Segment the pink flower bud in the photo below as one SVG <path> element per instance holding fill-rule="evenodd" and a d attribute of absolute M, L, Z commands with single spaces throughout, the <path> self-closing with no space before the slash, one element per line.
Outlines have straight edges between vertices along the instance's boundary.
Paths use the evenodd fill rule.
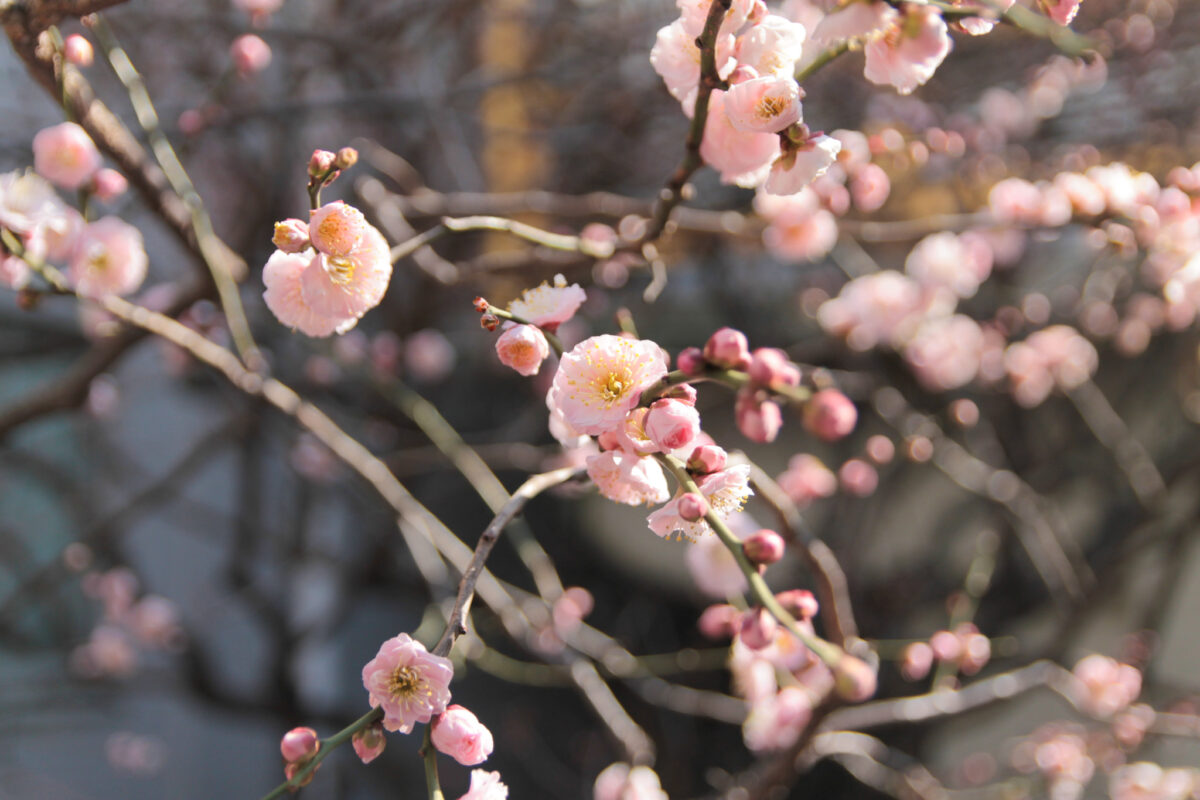
<path fill-rule="evenodd" d="M 801 378 L 801 373 L 798 367 L 791 363 L 784 351 L 774 348 L 758 348 L 753 352 L 748 372 L 751 379 L 759 385 L 773 389 L 778 389 L 785 386 L 797 386 Z"/>
<path fill-rule="evenodd" d="M 761 650 L 774 642 L 778 628 L 778 622 L 766 609 L 759 607 L 743 613 L 739 626 L 738 637 L 744 645 L 753 650 Z"/>
<path fill-rule="evenodd" d="M 271 48 L 263 39 L 253 34 L 245 34 L 235 39 L 231 45 L 230 54 L 235 67 L 241 77 L 247 78 L 264 70 L 269 64 L 271 60 Z"/>
<path fill-rule="evenodd" d="M 974 675 L 982 669 L 991 658 L 991 643 L 987 636 L 982 635 L 976 626 L 970 623 L 964 623 L 955 629 L 954 633 L 961 643 L 962 655 L 959 664 L 960 671 L 966 675 Z"/>
<path fill-rule="evenodd" d="M 340 201 L 335 201 L 310 212 L 308 231 L 313 246 L 319 251 L 328 255 L 341 257 L 348 256 L 360 243 L 367 230 L 368 225 L 361 211 Z"/>
<path fill-rule="evenodd" d="M 691 384 L 681 384 L 668 388 L 662 397 L 669 398 L 678 400 L 690 406 L 695 406 L 697 395 L 697 390 Z"/>
<path fill-rule="evenodd" d="M 860 702 L 870 698 L 875 693 L 877 685 L 877 676 L 868 664 L 858 658 L 848 655 L 843 655 L 834 666 L 835 688 L 839 697 L 850 702 Z"/>
<path fill-rule="evenodd" d="M 103 168 L 98 171 L 93 178 L 93 191 L 98 198 L 105 202 L 109 202 L 125 193 L 128 188 L 128 182 L 122 174 L 110 168 Z"/>
<path fill-rule="evenodd" d="M 724 469 L 727 462 L 727 452 L 716 444 L 706 444 L 696 447 L 692 452 L 687 463 L 688 470 L 699 475 L 714 473 Z"/>
<path fill-rule="evenodd" d="M 752 390 L 743 389 L 739 391 L 735 405 L 735 420 L 740 431 L 751 441 L 762 443 L 774 441 L 782 425 L 782 413 L 779 405 L 772 401 L 759 398 L 759 393 Z"/>
<path fill-rule="evenodd" d="M 384 751 L 386 744 L 386 739 L 381 722 L 377 721 L 358 731 L 352 736 L 352 745 L 356 754 L 364 764 L 370 763 Z"/>
<path fill-rule="evenodd" d="M 866 497 L 872 494 L 878 486 L 879 479 L 877 470 L 870 464 L 860 459 L 850 459 L 843 464 L 838 472 L 838 477 L 842 487 L 846 492 L 858 497 Z"/>
<path fill-rule="evenodd" d="M 330 151 L 317 149 L 313 152 L 308 165 L 308 174 L 312 177 L 320 178 L 334 169 L 336 160 L 336 154 Z"/>
<path fill-rule="evenodd" d="M 743 552 L 752 563 L 760 565 L 767 565 L 775 563 L 781 559 L 785 553 L 786 545 L 783 539 L 777 532 L 767 529 L 761 529 L 743 541 Z"/>
<path fill-rule="evenodd" d="M 91 66 L 94 60 L 94 51 L 90 42 L 80 34 L 72 34 L 65 39 L 63 53 L 68 62 L 78 67 L 85 68 Z"/>
<path fill-rule="evenodd" d="M 340 170 L 344 170 L 349 168 L 356 164 L 359 157 L 358 151 L 354 148 L 350 147 L 342 147 L 337 153 L 335 163 L 336 168 Z"/>
<path fill-rule="evenodd" d="M 747 337 L 741 332 L 728 327 L 724 327 L 713 333 L 703 349 L 703 357 L 709 362 L 721 367 L 735 369 L 744 369 L 750 364 L 750 358 Z"/>
<path fill-rule="evenodd" d="M 298 219 L 291 218 L 275 223 L 274 233 L 271 242 L 281 251 L 291 254 L 300 253 L 310 245 L 308 224 Z"/>
<path fill-rule="evenodd" d="M 289 731 L 282 737 L 280 745 L 281 752 L 286 762 L 293 763 L 304 762 L 312 758 L 320 748 L 320 742 L 316 733 L 312 728 L 304 727 L 298 727 Z"/>
<path fill-rule="evenodd" d="M 35 135 L 32 143 L 35 170 L 53 183 L 65 189 L 78 189 L 90 180 L 100 167 L 101 157 L 92 140 L 85 130 L 76 123 L 65 122 L 41 130 Z"/>
<path fill-rule="evenodd" d="M 865 448 L 867 456 L 877 464 L 881 465 L 886 464 L 891 462 L 895 454 L 895 446 L 891 439 L 886 436 L 877 434 L 870 437 L 867 441 Z"/>
<path fill-rule="evenodd" d="M 709 504 L 706 498 L 701 494 L 690 492 L 680 497 L 677 508 L 680 517 L 689 522 L 694 522 L 704 518 L 709 510 Z"/>
<path fill-rule="evenodd" d="M 645 432 L 650 439 L 664 451 L 681 449 L 693 442 L 700 431 L 700 421 L 699 414 L 693 406 L 676 399 L 659 399 L 652 404 L 645 420 Z"/>
<path fill-rule="evenodd" d="M 837 389 L 823 389 L 815 394 L 804 407 L 803 415 L 805 428 L 814 435 L 823 440 L 832 442 L 844 437 L 854 430 L 857 420 L 857 411 L 852 401 Z"/>
<path fill-rule="evenodd" d="M 677 357 L 676 362 L 677 367 L 680 371 L 689 376 L 698 376 L 704 372 L 705 366 L 705 361 L 703 352 L 699 348 L 693 347 L 689 347 L 680 352 Z"/>
<path fill-rule="evenodd" d="M 957 662 L 962 654 L 962 644 L 958 637 L 949 631 L 943 630 L 935 633 L 930 639 L 929 644 L 936 659 L 941 662 Z"/>
<path fill-rule="evenodd" d="M 931 647 L 924 642 L 913 642 L 905 647 L 900 664 L 900 672 L 907 681 L 919 681 L 929 674 L 934 658 L 934 653 Z"/>
<path fill-rule="evenodd" d="M 493 737 L 486 727 L 482 725 L 474 714 L 462 706 L 455 704 L 447 707 L 445 711 L 434 720 L 431 735 L 433 744 L 439 751 L 452 757 L 462 765 L 467 766 L 479 764 L 486 760 L 493 750 Z"/>
<path fill-rule="evenodd" d="M 496 340 L 496 350 L 501 362 L 525 376 L 530 376 L 538 373 L 543 362 L 549 355 L 550 347 L 544 335 L 536 326 L 521 324 L 509 328 Z"/>
<path fill-rule="evenodd" d="M 811 620 L 816 616 L 819 610 L 819 603 L 811 591 L 799 589 L 782 592 L 776 595 L 776 600 L 792 615 L 802 620 Z"/>
<path fill-rule="evenodd" d="M 597 436 L 597 443 L 602 451 L 622 450 L 621 440 L 618 436 L 617 432 L 613 431 L 605 431 Z"/>
<path fill-rule="evenodd" d="M 698 620 L 698 627 L 702 634 L 708 638 L 716 640 L 731 638 L 734 634 L 736 628 L 740 621 L 741 614 L 734 606 L 726 604 L 715 604 L 705 609 Z"/>
<path fill-rule="evenodd" d="M 285 777 L 288 782 L 292 781 L 299 772 L 305 767 L 305 763 L 295 762 L 288 762 L 285 766 Z M 308 785 L 313 779 L 317 770 L 321 767 L 319 763 L 312 771 L 308 773 L 302 781 L 294 785 L 293 789 Z"/>

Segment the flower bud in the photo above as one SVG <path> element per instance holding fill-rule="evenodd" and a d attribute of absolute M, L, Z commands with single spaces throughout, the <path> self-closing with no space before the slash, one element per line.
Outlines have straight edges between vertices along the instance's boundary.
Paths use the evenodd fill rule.
<path fill-rule="evenodd" d="M 782 425 L 782 412 L 780 406 L 772 401 L 760 397 L 758 392 L 746 387 L 739 391 L 735 404 L 735 421 L 740 431 L 751 441 L 762 443 L 774 441 Z"/>
<path fill-rule="evenodd" d="M 678 514 L 685 520 L 691 522 L 697 521 L 705 517 L 709 510 L 709 504 L 707 500 L 703 495 L 692 492 L 689 492 L 680 497 L 678 505 Z"/>
<path fill-rule="evenodd" d="M 253 34 L 245 34 L 236 38 L 231 45 L 230 54 L 236 70 L 242 78 L 247 78 L 266 69 L 270 62 L 272 55 L 270 47 L 263 39 Z"/>
<path fill-rule="evenodd" d="M 708 638 L 716 640 L 726 639 L 732 637 L 740 621 L 741 614 L 734 606 L 726 604 L 714 604 L 705 609 L 698 620 L 698 627 L 702 634 Z"/>
<path fill-rule="evenodd" d="M 481 296 L 476 296 L 473 301 L 473 307 L 475 311 L 481 314 L 486 313 L 490 305 L 488 301 Z"/>
<path fill-rule="evenodd" d="M 748 370 L 751 380 L 762 386 L 777 390 L 783 387 L 799 385 L 801 377 L 800 369 L 790 361 L 784 352 L 776 348 L 758 348 L 753 352 Z"/>
<path fill-rule="evenodd" d="M 344 170 L 353 166 L 357 161 L 359 157 L 358 151 L 354 148 L 350 147 L 342 147 L 337 153 L 335 163 L 335 167 L 340 170 Z"/>
<path fill-rule="evenodd" d="M 861 702 L 874 695 L 877 687 L 877 676 L 868 664 L 860 659 L 849 655 L 843 655 L 834 666 L 835 689 L 839 697 L 850 702 Z"/>
<path fill-rule="evenodd" d="M 778 628 L 778 622 L 765 608 L 757 607 L 746 612 L 742 615 L 739 626 L 738 637 L 744 645 L 753 650 L 761 650 L 774 642 Z"/>
<path fill-rule="evenodd" d="M 878 486 L 879 479 L 877 470 L 870 464 L 860 459 L 849 459 L 839 468 L 838 477 L 843 489 L 854 496 L 861 497 L 866 497 L 872 494 Z"/>
<path fill-rule="evenodd" d="M 697 390 L 691 384 L 680 384 L 671 387 L 664 392 L 663 397 L 677 400 L 691 406 L 695 406 L 697 395 Z"/>
<path fill-rule="evenodd" d="M 761 529 L 747 538 L 743 543 L 743 551 L 748 560 L 757 565 L 767 565 L 775 563 L 783 557 L 786 547 L 784 540 L 777 532 L 767 529 Z"/>
<path fill-rule="evenodd" d="M 822 440 L 832 442 L 844 437 L 854 430 L 857 420 L 857 411 L 852 401 L 837 389 L 823 389 L 815 394 L 804 407 L 803 418 L 805 427 L 808 431 Z"/>
<path fill-rule="evenodd" d="M 819 610 L 819 603 L 811 591 L 802 589 L 795 589 L 776 594 L 776 599 L 784 609 L 800 620 L 811 620 L 816 616 Z"/>
<path fill-rule="evenodd" d="M 693 377 L 701 375 L 704 371 L 705 367 L 705 362 L 703 353 L 699 348 L 693 347 L 689 347 L 679 353 L 676 360 L 676 365 L 679 370 L 685 374 Z"/>
<path fill-rule="evenodd" d="M 90 42 L 80 34 L 72 34 L 65 39 L 63 52 L 64 56 L 69 63 L 82 68 L 90 67 L 94 60 L 94 51 Z"/>
<path fill-rule="evenodd" d="M 481 325 L 485 330 L 494 331 L 500 326 L 500 319 L 493 314 L 483 314 L 481 317 Z"/>
<path fill-rule="evenodd" d="M 495 347 L 500 361 L 524 376 L 531 376 L 538 373 L 543 362 L 549 356 L 550 348 L 544 334 L 534 326 L 525 324 L 511 326 L 497 339 Z"/>
<path fill-rule="evenodd" d="M 962 657 L 962 641 L 950 631 L 942 630 L 936 632 L 930 639 L 929 644 L 936 659 L 941 662 L 956 662 Z"/>
<path fill-rule="evenodd" d="M 330 151 L 317 149 L 313 152 L 308 165 L 308 173 L 311 177 L 318 178 L 324 177 L 335 168 L 336 154 Z"/>
<path fill-rule="evenodd" d="M 98 198 L 105 202 L 109 202 L 125 193 L 128 188 L 128 180 L 119 172 L 110 168 L 101 168 L 93 178 L 93 191 Z"/>
<path fill-rule="evenodd" d="M 703 356 L 707 361 L 721 367 L 735 369 L 744 369 L 750 364 L 748 341 L 744 333 L 728 327 L 724 327 L 713 333 L 703 349 Z"/>
<path fill-rule="evenodd" d="M 716 444 L 706 444 L 696 447 L 692 452 L 687 463 L 688 470 L 699 475 L 717 472 L 725 468 L 727 461 L 727 452 Z"/>
<path fill-rule="evenodd" d="M 696 408 L 677 399 L 667 399 L 655 400 L 646 416 L 644 428 L 648 438 L 664 451 L 675 450 L 683 448 L 692 443 L 700 432 L 700 419 Z"/>
<path fill-rule="evenodd" d="M 386 744 L 386 738 L 380 721 L 376 721 L 355 733 L 352 738 L 352 745 L 356 754 L 364 764 L 370 763 L 384 751 Z"/>
<path fill-rule="evenodd" d="M 291 218 L 275 223 L 272 243 L 283 252 L 291 254 L 300 253 L 309 246 L 309 225 L 300 219 Z"/>
<path fill-rule="evenodd" d="M 934 658 L 934 651 L 926 642 L 913 642 L 906 646 L 902 654 L 900 665 L 901 674 L 906 680 L 913 681 L 921 680 L 929 674 Z"/>
<path fill-rule="evenodd" d="M 290 762 L 285 765 L 285 777 L 288 782 L 292 781 L 299 772 L 304 768 L 306 763 Z M 299 788 L 308 785 L 313 779 L 317 770 L 321 767 L 319 763 L 314 769 L 307 774 L 301 782 L 294 784 L 292 788 Z"/>
<path fill-rule="evenodd" d="M 472 712 L 460 705 L 455 704 L 449 706 L 443 713 L 435 718 L 432 724 L 431 738 L 434 745 L 439 751 L 452 757 L 462 765 L 467 766 L 477 765 L 486 760 L 493 750 L 493 738 L 491 733 L 477 718 Z"/>
<path fill-rule="evenodd" d="M 312 728 L 304 727 L 297 727 L 286 733 L 281 740 L 280 747 L 284 760 L 290 763 L 298 763 L 308 761 L 320 750 L 320 742 L 316 733 Z"/>

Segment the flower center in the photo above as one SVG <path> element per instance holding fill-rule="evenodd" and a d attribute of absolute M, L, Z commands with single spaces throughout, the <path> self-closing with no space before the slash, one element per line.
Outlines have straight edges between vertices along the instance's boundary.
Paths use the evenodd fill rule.
<path fill-rule="evenodd" d="M 759 103 L 756 110 L 759 116 L 764 119 L 770 119 L 779 115 L 785 109 L 785 104 L 783 100 L 777 97 L 772 97 L 768 96 L 763 98 Z"/>
<path fill-rule="evenodd" d="M 610 372 L 603 380 L 599 387 L 599 394 L 602 401 L 609 407 L 621 398 L 631 382 L 628 374 L 620 375 L 614 372 Z M 626 380 L 621 380 L 622 376 Z"/>
<path fill-rule="evenodd" d="M 326 259 L 326 270 L 331 280 L 335 285 L 342 286 L 349 283 L 353 279 L 355 271 L 355 263 L 351 258 L 340 256 L 333 256 Z"/>
<path fill-rule="evenodd" d="M 388 691 L 393 700 L 405 699 L 417 694 L 420 686 L 420 675 L 417 670 L 410 666 L 399 666 L 392 674 L 388 683 Z"/>

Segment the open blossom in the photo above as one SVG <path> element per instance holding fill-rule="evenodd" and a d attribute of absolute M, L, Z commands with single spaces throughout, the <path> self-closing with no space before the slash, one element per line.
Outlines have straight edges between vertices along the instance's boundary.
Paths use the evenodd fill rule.
<path fill-rule="evenodd" d="M 831 496 L 836 492 L 838 484 L 837 477 L 815 456 L 804 452 L 791 457 L 787 470 L 776 478 L 778 484 L 788 495 L 800 510 L 811 504 L 814 500 Z"/>
<path fill-rule="evenodd" d="M 486 760 L 493 750 L 493 736 L 472 712 L 460 705 L 455 704 L 450 706 L 436 719 L 431 732 L 432 742 L 439 751 L 452 757 L 464 766 L 473 766 Z"/>
<path fill-rule="evenodd" d="M 560 274 L 555 276 L 553 286 L 544 282 L 536 288 L 525 290 L 520 298 L 512 301 L 507 308 L 511 313 L 538 327 L 547 329 L 553 332 L 558 326 L 572 317 L 586 298 L 586 292 L 577 284 L 567 285 L 565 278 Z"/>
<path fill-rule="evenodd" d="M 946 23 L 937 9 L 927 6 L 909 6 L 904 13 L 883 35 L 876 38 L 866 46 L 864 76 L 873 83 L 894 85 L 900 94 L 908 94 L 929 80 L 950 51 L 952 45 Z"/>
<path fill-rule="evenodd" d="M 609 766 L 598 775 L 593 788 L 593 800 L 668 800 L 667 794 L 662 790 L 660 781 L 657 775 L 649 766 L 633 766 L 619 761 Z"/>
<path fill-rule="evenodd" d="M 685 20 L 681 18 L 659 30 L 650 57 L 652 67 L 663 79 L 670 94 L 682 103 L 690 117 L 700 79 L 700 51 L 696 44 L 696 34 L 689 33 Z M 733 34 L 725 33 L 717 37 L 715 53 L 718 74 L 726 78 L 737 64 L 732 55 L 735 43 Z"/>
<path fill-rule="evenodd" d="M 925 320 L 904 348 L 903 356 L 922 385 L 933 391 L 944 391 L 960 387 L 972 381 L 979 370 L 984 348 L 984 334 L 977 322 L 964 315 L 956 315 Z"/>
<path fill-rule="evenodd" d="M 723 183 L 732 183 L 745 188 L 756 186 L 763 181 L 780 152 L 779 137 L 772 133 L 751 132 L 739 129 L 731 121 L 726 111 L 726 93 L 715 89 L 711 94 L 704 134 L 701 144 L 700 153 L 705 162 L 719 172 Z"/>
<path fill-rule="evenodd" d="M 687 546 L 685 561 L 695 584 L 702 593 L 715 598 L 727 598 L 732 595 L 740 595 L 746 591 L 748 585 L 745 576 L 732 553 L 718 537 L 706 536 Z M 757 523 L 746 513 L 739 512 L 728 516 L 727 525 L 736 537 L 743 538 L 758 529 Z"/>
<path fill-rule="evenodd" d="M 62 261 L 68 259 L 73 248 L 75 239 L 84 224 L 82 216 L 59 198 L 52 185 L 39 175 L 27 169 L 0 174 L 0 226 L 19 235 L 28 254 L 32 257 Z M 29 269 L 20 259 L 14 259 L 23 273 Z"/>
<path fill-rule="evenodd" d="M 109 294 L 127 294 L 137 289 L 146 277 L 148 261 L 140 230 L 111 215 L 86 225 L 76 241 L 69 265 L 69 277 L 76 291 L 85 296 L 98 297 Z"/>
<path fill-rule="evenodd" d="M 359 242 L 346 255 L 331 255 L 319 252 L 313 262 L 301 275 L 301 289 L 305 303 L 317 314 L 344 321 L 356 320 L 380 302 L 386 292 L 392 273 L 390 250 L 383 236 L 372 226 L 366 224 Z"/>
<path fill-rule="evenodd" d="M 804 25 L 775 14 L 768 14 L 765 18 L 745 31 L 738 39 L 736 52 L 738 64 L 751 67 L 761 76 L 773 75 L 791 77 L 796 71 L 796 62 L 800 59 L 806 34 Z"/>
<path fill-rule="evenodd" d="M 664 502 L 671 496 L 666 478 L 659 463 L 653 457 L 642 457 L 619 450 L 610 450 L 603 453 L 592 455 L 587 458 L 587 473 L 603 495 L 615 502 L 630 505 L 654 504 Z"/>
<path fill-rule="evenodd" d="M 532 376 L 538 373 L 543 362 L 549 355 L 550 350 L 548 342 L 541 330 L 532 325 L 521 324 L 509 327 L 496 341 L 496 350 L 501 362 L 525 376 Z"/>
<path fill-rule="evenodd" d="M 1011 383 L 1014 398 L 1023 407 L 1033 407 L 1040 404 L 1055 387 L 1067 392 L 1086 382 L 1098 367 L 1098 354 L 1094 346 L 1073 328 L 1065 325 L 1053 325 L 1032 334 L 1023 341 L 1009 345 L 1004 354 L 1004 364 Z"/>
<path fill-rule="evenodd" d="M 766 187 L 760 187 L 754 203 L 756 209 L 769 223 L 763 232 L 763 241 L 769 251 L 779 259 L 815 261 L 827 254 L 837 242 L 838 226 L 834 215 L 822 207 L 815 191 L 807 187 L 793 195 L 776 195 L 767 193 Z"/>
<path fill-rule="evenodd" d="M 993 253 L 985 239 L 977 234 L 965 233 L 960 236 L 948 231 L 926 235 L 913 249 L 905 261 L 905 272 L 927 286 L 942 286 L 950 289 L 963 298 L 972 297 L 991 272 L 993 264 Z"/>
<path fill-rule="evenodd" d="M 951 292 L 926 289 L 910 277 L 892 270 L 883 270 L 856 278 L 844 285 L 838 296 L 823 303 L 818 311 L 818 320 L 825 331 L 844 337 L 851 348 L 864 351 L 879 345 L 901 346 L 909 338 L 924 318 L 946 315 L 954 309 L 955 298 Z"/>
<path fill-rule="evenodd" d="M 560 412 L 565 422 L 579 434 L 596 435 L 615 428 L 623 422 L 627 414 L 638 405 L 642 391 L 663 377 L 668 372 L 666 357 L 661 348 L 653 342 L 605 334 L 589 338 L 580 343 L 562 357 L 547 399 L 548 405 Z"/>
<path fill-rule="evenodd" d="M 314 252 L 289 254 L 277 249 L 268 260 L 263 271 L 265 290 L 263 297 L 269 309 L 282 324 L 299 330 L 306 335 L 314 337 L 326 337 L 346 326 L 353 327 L 356 318 L 344 319 L 332 318 L 315 312 L 305 301 L 301 287 L 301 275 L 318 260 Z"/>
<path fill-rule="evenodd" d="M 815 179 L 824 174 L 835 161 L 842 145 L 837 139 L 822 134 L 818 134 L 808 139 L 804 144 L 790 148 L 773 163 L 763 186 L 765 192 L 776 195 L 789 195 L 800 191 L 809 185 Z"/>
<path fill-rule="evenodd" d="M 813 706 L 812 699 L 807 690 L 797 686 L 788 686 L 755 702 L 743 725 L 743 735 L 746 746 L 753 751 L 770 751 L 786 749 L 795 743 L 811 719 Z"/>
<path fill-rule="evenodd" d="M 383 643 L 378 654 L 365 665 L 362 672 L 363 681 L 372 707 L 382 707 L 384 712 L 383 725 L 387 730 L 409 733 L 417 722 L 426 723 L 436 714 L 442 713 L 450 699 L 449 684 L 453 676 L 453 666 L 449 659 L 429 653 L 421 643 L 403 633 Z"/>
<path fill-rule="evenodd" d="M 699 480 L 698 487 L 709 504 L 711 512 L 723 520 L 735 511 L 739 511 L 753 491 L 749 487 L 750 466 L 738 465 L 705 476 Z M 695 541 L 712 530 L 705 519 L 689 521 L 679 513 L 680 498 L 676 498 L 647 517 L 648 525 L 654 533 L 665 538 L 676 532 L 683 538 Z"/>
<path fill-rule="evenodd" d="M 1141 693 L 1142 679 L 1141 672 L 1132 666 L 1098 654 L 1092 654 L 1081 659 L 1074 667 L 1073 674 L 1078 682 L 1078 702 L 1087 712 L 1103 717 L 1108 717 L 1130 705 Z"/>
<path fill-rule="evenodd" d="M 827 45 L 879 34 L 889 28 L 898 17 L 898 12 L 883 0 L 866 1 L 852 0 L 823 18 L 812 33 L 812 38 L 823 45 Z"/>
<path fill-rule="evenodd" d="M 702 31 L 711 7 L 713 0 L 676 0 L 676 6 L 681 10 L 681 21 L 693 38 L 698 37 Z M 721 24 L 720 33 L 736 34 L 751 16 L 754 6 L 754 0 L 732 0 Z"/>
<path fill-rule="evenodd" d="M 776 133 L 802 120 L 801 98 L 804 94 L 792 76 L 765 75 L 741 82 L 731 87 L 725 97 L 724 108 L 730 122 L 734 127 L 746 132 Z"/>
<path fill-rule="evenodd" d="M 39 131 L 33 138 L 34 163 L 36 171 L 52 182 L 66 189 L 78 189 L 89 181 L 101 166 L 101 157 L 91 138 L 81 126 L 72 122 L 65 122 Z"/>
<path fill-rule="evenodd" d="M 472 771 L 470 784 L 468 792 L 461 796 L 458 800 L 508 800 L 508 787 L 500 781 L 500 773 L 494 771 L 490 772 L 483 770 L 477 769 Z"/>
<path fill-rule="evenodd" d="M 307 229 L 302 232 L 307 233 L 313 246 L 320 252 L 333 256 L 348 256 L 359 245 L 369 226 L 360 210 L 339 201 L 335 201 L 312 211 Z M 276 234 L 280 232 L 280 225 L 290 225 L 289 234 L 294 229 L 297 236 L 301 231 L 299 220 L 290 220 L 276 224 Z"/>

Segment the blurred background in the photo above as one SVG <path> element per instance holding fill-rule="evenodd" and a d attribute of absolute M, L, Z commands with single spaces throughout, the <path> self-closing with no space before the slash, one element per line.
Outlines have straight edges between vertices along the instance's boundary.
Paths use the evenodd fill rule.
<path fill-rule="evenodd" d="M 501 366 L 470 302 L 480 294 L 499 306 L 558 273 L 588 289 L 588 302 L 561 333 L 567 344 L 617 329 L 615 313 L 627 308 L 640 333 L 674 354 L 726 324 L 744 330 L 753 346 L 774 346 L 854 399 L 860 418 L 853 435 L 830 445 L 812 437 L 789 410 L 777 442 L 754 445 L 735 428 L 732 393 L 706 385 L 698 403 L 709 434 L 779 476 L 798 453 L 816 455 L 833 472 L 855 459 L 879 479 L 847 479 L 802 510 L 807 525 L 842 561 L 860 634 L 880 650 L 880 698 L 927 692 L 930 681 L 905 682 L 895 665 L 903 645 L 968 618 L 993 642 L 983 678 L 1048 656 L 1067 666 L 1096 651 L 1144 669 L 1143 701 L 1161 710 L 1197 713 L 1200 579 L 1192 535 L 1200 490 L 1198 336 L 1145 277 L 1147 247 L 1094 220 L 995 232 L 996 271 L 959 313 L 1003 325 L 1012 340 L 1053 323 L 1075 325 L 1100 354 L 1092 382 L 1028 407 L 1002 379 L 932 390 L 894 350 L 851 347 L 819 325 L 816 311 L 852 277 L 901 266 L 924 235 L 977 223 L 995 183 L 1122 161 L 1166 184 L 1171 169 L 1200 160 L 1200 4 L 1191 0 L 1087 0 L 1073 26 L 1107 55 L 1072 62 L 1046 40 L 1003 26 L 985 37 L 962 36 L 932 81 L 907 98 L 863 80 L 861 53 L 843 55 L 806 82 L 805 120 L 813 129 L 862 131 L 891 188 L 885 203 L 842 209 L 833 246 L 802 259 L 767 246 L 749 191 L 721 185 L 708 169 L 653 260 L 595 260 L 484 232 L 454 236 L 399 262 L 387 297 L 345 338 L 315 341 L 280 326 L 260 300 L 273 223 L 306 211 L 305 166 L 314 148 L 358 147 L 361 160 L 324 193 L 359 207 L 394 245 L 446 215 L 499 214 L 560 232 L 636 223 L 681 156 L 688 123 L 647 60 L 657 30 L 679 13 L 667 0 L 499 0 L 443 3 L 294 0 L 258 19 L 224 0 L 125 3 L 104 16 L 139 70 L 220 237 L 249 264 L 240 295 L 271 370 L 382 458 L 409 489 L 470 546 L 493 514 L 412 417 L 428 400 L 509 487 L 562 462 L 543 404 L 554 362 L 528 380 Z M 0 307 L 0 798 L 259 798 L 282 779 L 278 737 L 297 724 L 332 734 L 368 709 L 359 672 L 384 639 L 408 631 L 433 644 L 443 624 L 431 607 L 458 578 L 430 587 L 386 503 L 315 440 L 172 345 L 146 338 L 99 362 L 113 329 L 66 298 L 43 297 L 32 312 L 5 290 Z M 707 795 L 762 757 L 745 749 L 722 643 L 703 638 L 695 621 L 709 602 L 686 565 L 688 544 L 657 539 L 634 510 L 575 487 L 533 500 L 524 519 L 567 585 L 587 588 L 595 602 L 587 623 L 619 643 L 593 651 L 618 700 L 655 741 L 664 789 L 677 798 Z M 491 610 L 476 604 L 477 640 L 459 644 L 454 695 L 496 734 L 496 751 L 484 767 L 500 771 L 512 797 L 589 797 L 594 776 L 623 753 L 568 678 L 544 606 L 526 612 L 550 627 L 542 651 L 512 640 Z M 1043 797 L 1056 785 L 1012 755 L 1045 722 L 1100 728 L 1053 694 L 1038 691 L 973 713 L 874 731 L 896 754 L 925 763 L 951 793 Z M 302 797 L 424 797 L 419 738 L 393 735 L 384 756 L 365 768 L 347 748 L 330 757 Z M 31 136 L 63 115 L 10 48 L 0 54 L 0 173 L 31 165 Z M 143 230 L 152 263 L 140 301 L 162 308 L 203 265 L 132 191 L 109 208 Z M 1150 737 L 1135 754 L 1099 756 L 1085 796 L 1107 796 L 1106 774 L 1121 760 L 1200 765 L 1200 743 L 1186 737 Z M 839 764 L 824 761 L 769 797 L 878 796 Z M 124 89 L 100 56 L 85 77 L 131 130 L 140 131 Z M 531 576 L 506 536 L 488 564 L 499 578 L 532 593 Z M 228 345 L 220 308 L 208 297 L 186 307 L 180 320 Z M 270 64 L 239 75 L 228 47 L 248 32 L 270 45 Z M 795 554 L 769 574 L 778 589 L 815 587 Z M 659 678 L 622 675 L 622 651 L 651 659 Z M 465 792 L 469 770 L 442 760 L 447 797 Z M 770 507 L 753 499 L 746 510 L 760 527 L 776 523 Z"/>

